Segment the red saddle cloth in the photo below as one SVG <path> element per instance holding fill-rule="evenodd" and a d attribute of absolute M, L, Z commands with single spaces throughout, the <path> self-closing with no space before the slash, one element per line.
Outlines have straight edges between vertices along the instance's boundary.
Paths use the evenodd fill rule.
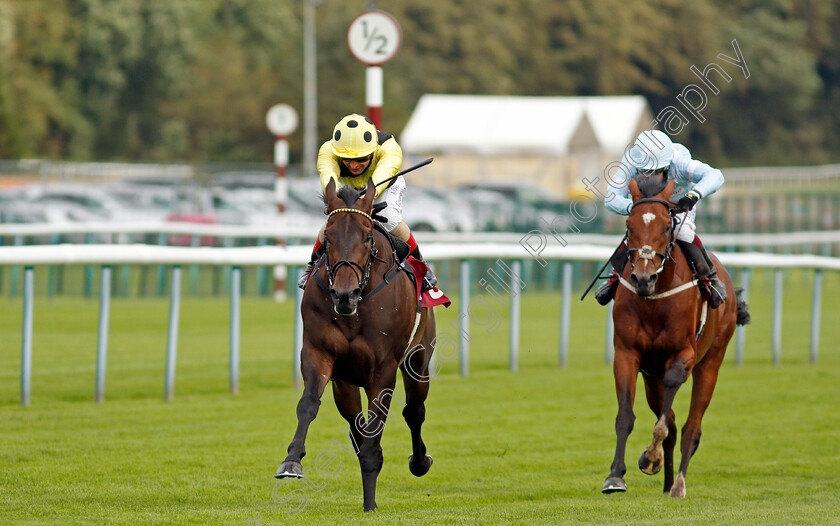
<path fill-rule="evenodd" d="M 428 265 L 424 262 L 419 260 L 412 256 L 408 256 L 407 261 L 412 267 L 414 272 L 416 289 L 418 298 L 421 298 L 422 303 L 422 307 L 434 307 L 440 305 L 444 305 L 447 309 L 450 305 L 451 301 L 436 285 L 433 289 L 426 291 L 421 291 L 423 280 L 428 270 Z"/>

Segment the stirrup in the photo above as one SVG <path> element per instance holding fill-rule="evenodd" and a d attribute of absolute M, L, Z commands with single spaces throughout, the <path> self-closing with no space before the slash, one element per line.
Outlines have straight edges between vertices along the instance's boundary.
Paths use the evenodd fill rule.
<path fill-rule="evenodd" d="M 709 276 L 709 290 L 710 294 L 709 301 L 709 306 L 713 309 L 715 309 L 725 302 L 727 295 L 725 286 L 719 279 L 715 272 Z"/>
<path fill-rule="evenodd" d="M 438 282 L 438 281 L 430 266 L 429 267 L 427 263 L 427 269 L 428 269 L 424 278 L 423 283 L 421 288 L 421 292 L 423 292 L 434 289 Z"/>
<path fill-rule="evenodd" d="M 725 302 L 727 295 L 725 286 L 722 282 L 721 283 L 715 272 L 708 276 L 698 279 L 702 298 L 708 302 L 710 308 L 715 309 Z"/>

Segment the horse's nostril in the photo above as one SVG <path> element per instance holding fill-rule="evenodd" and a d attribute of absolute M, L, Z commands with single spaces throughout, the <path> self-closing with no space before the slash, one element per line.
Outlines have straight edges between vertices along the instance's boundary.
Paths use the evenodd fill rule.
<path fill-rule="evenodd" d="M 361 297 L 361 289 L 357 287 L 357 288 L 354 289 L 351 294 L 351 298 L 356 298 L 356 299 Z"/>
<path fill-rule="evenodd" d="M 637 286 L 638 284 L 638 279 L 636 275 L 635 274 L 631 274 L 631 283 L 633 286 Z"/>

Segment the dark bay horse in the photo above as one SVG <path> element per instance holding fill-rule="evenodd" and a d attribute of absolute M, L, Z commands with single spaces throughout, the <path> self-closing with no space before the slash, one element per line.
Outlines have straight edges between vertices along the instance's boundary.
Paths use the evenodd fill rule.
<path fill-rule="evenodd" d="M 627 438 L 633 428 L 635 419 L 633 408 L 638 372 L 643 374 L 647 403 L 658 419 L 653 430 L 653 441 L 639 458 L 639 467 L 646 474 L 654 475 L 664 466 L 664 490 L 674 497 L 684 497 L 686 493 L 685 479 L 689 461 L 699 446 L 702 418 L 710 402 L 728 343 L 738 323 L 746 323 L 749 317 L 746 304 L 738 299 L 730 277 L 716 257 L 712 255 L 720 280 L 727 286 L 726 302 L 717 309 L 707 309 L 698 288 L 692 284 L 693 273 L 681 250 L 674 250 L 676 237 L 675 205 L 669 201 L 674 187 L 673 181 L 656 185 L 643 193 L 634 178 L 629 187 L 634 203 L 627 221 L 629 264 L 625 266 L 615 299 L 613 314 L 614 326 L 614 371 L 618 408 L 615 426 L 617 441 L 611 471 L 602 489 L 604 493 L 622 492 L 628 489 L 623 479 L 626 469 L 624 457 Z M 678 390 L 689 376 L 693 377 L 690 411 L 681 436 L 681 460 L 676 481 L 673 472 L 677 432 L 672 404 Z"/>
<path fill-rule="evenodd" d="M 409 470 L 417 477 L 424 475 L 433 464 L 421 436 L 421 427 L 425 419 L 425 402 L 428 392 L 429 367 L 435 334 L 435 319 L 431 308 L 418 309 L 417 291 L 410 277 L 397 267 L 396 257 L 385 235 L 373 227 L 372 211 L 375 189 L 372 183 L 361 193 L 345 186 L 337 194 L 334 183 L 329 183 L 324 196 L 328 216 L 324 237 L 325 257 L 315 269 L 305 288 L 301 309 L 303 321 L 303 340 L 301 363 L 304 391 L 297 407 L 298 424 L 286 458 L 277 470 L 276 478 L 303 477 L 301 459 L 306 454 L 305 441 L 308 428 L 317 415 L 322 395 L 330 379 L 337 409 L 350 425 L 350 438 L 359 460 L 362 474 L 365 512 L 376 509 L 375 494 L 377 477 L 384 461 L 380 441 L 392 399 L 401 397 L 394 393 L 397 370 L 401 368 L 405 390 L 403 414 L 412 435 L 412 454 L 409 458 Z M 363 411 L 359 387 L 364 389 L 368 400 L 367 411 Z"/>

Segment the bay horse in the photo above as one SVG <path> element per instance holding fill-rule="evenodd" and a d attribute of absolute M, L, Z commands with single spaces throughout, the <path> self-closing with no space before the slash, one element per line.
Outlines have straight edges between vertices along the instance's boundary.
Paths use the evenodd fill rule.
<path fill-rule="evenodd" d="M 626 469 L 624 457 L 627 439 L 636 421 L 633 410 L 638 372 L 643 374 L 647 403 L 658 419 L 653 429 L 653 441 L 643 452 L 637 464 L 645 474 L 654 475 L 664 467 L 664 490 L 672 497 L 684 497 L 686 493 L 685 479 L 689 462 L 699 445 L 702 418 L 709 405 L 728 343 L 737 325 L 749 322 L 746 302 L 741 301 L 725 268 L 714 255 L 710 255 L 727 290 L 727 299 L 718 309 L 709 309 L 698 288 L 689 264 L 680 250 L 674 250 L 678 225 L 676 204 L 670 201 L 675 182 L 658 177 L 658 182 L 642 181 L 642 187 L 632 178 L 629 186 L 633 204 L 627 222 L 628 263 L 623 270 L 613 309 L 614 333 L 614 372 L 618 409 L 615 425 L 617 440 L 611 471 L 602 488 L 603 493 L 625 492 L 628 487 L 623 479 Z M 680 446 L 681 458 L 676 481 L 674 477 L 674 454 L 677 432 L 672 404 L 678 390 L 689 376 L 693 377 L 689 415 L 683 427 Z"/>
<path fill-rule="evenodd" d="M 345 186 L 337 193 L 334 181 L 329 183 L 323 197 L 328 216 L 324 237 L 325 255 L 312 272 L 302 297 L 303 339 L 300 365 L 305 388 L 297 407 L 298 424 L 286 458 L 276 471 L 275 478 L 303 477 L 302 458 L 306 454 L 305 441 L 308 429 L 317 414 L 326 385 L 331 380 L 334 399 L 339 412 L 349 423 L 351 442 L 359 460 L 362 477 L 365 512 L 375 510 L 376 481 L 383 464 L 381 437 L 393 397 L 397 370 L 401 369 L 405 391 L 403 415 L 412 433 L 412 454 L 409 458 L 409 470 L 417 477 L 427 474 L 432 462 L 421 436 L 421 427 L 425 419 L 425 402 L 428 392 L 429 367 L 436 330 L 432 308 L 420 308 L 415 283 L 398 265 L 397 257 L 384 233 L 373 226 L 372 211 L 375 189 L 372 182 L 361 192 Z M 362 411 L 360 388 L 364 388 L 368 401 L 367 411 Z"/>

